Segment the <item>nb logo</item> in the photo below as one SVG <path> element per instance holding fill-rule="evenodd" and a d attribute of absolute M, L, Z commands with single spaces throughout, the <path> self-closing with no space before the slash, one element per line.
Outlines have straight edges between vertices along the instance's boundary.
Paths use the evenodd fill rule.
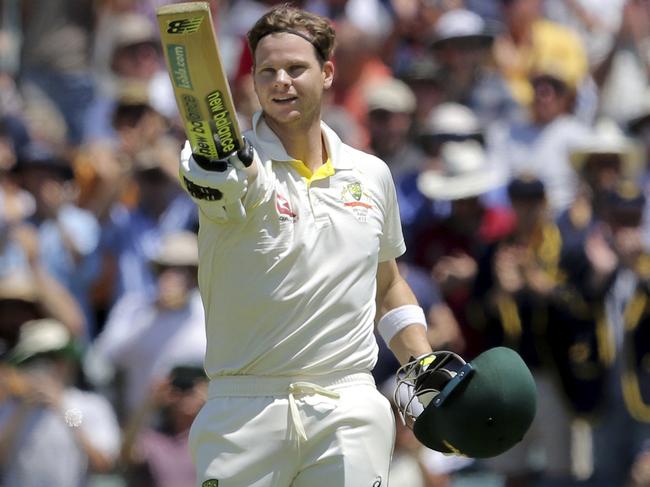
<path fill-rule="evenodd" d="M 174 20 L 168 23 L 167 33 L 172 34 L 186 34 L 193 33 L 197 32 L 202 22 L 203 17 L 192 17 L 194 18 Z"/>
<path fill-rule="evenodd" d="M 382 477 L 380 476 L 378 476 L 374 482 L 373 481 L 372 487 L 381 487 L 382 483 Z"/>

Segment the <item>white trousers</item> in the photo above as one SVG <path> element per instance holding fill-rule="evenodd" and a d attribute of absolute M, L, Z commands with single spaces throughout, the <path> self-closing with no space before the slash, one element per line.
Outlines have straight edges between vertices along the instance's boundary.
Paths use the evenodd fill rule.
<path fill-rule="evenodd" d="M 394 417 L 387 399 L 378 391 L 371 374 L 332 375 L 322 378 L 233 376 L 216 378 L 210 382 L 208 400 L 195 419 L 190 432 L 189 445 L 197 471 L 198 486 L 231 487 L 386 487 L 395 434 Z"/>

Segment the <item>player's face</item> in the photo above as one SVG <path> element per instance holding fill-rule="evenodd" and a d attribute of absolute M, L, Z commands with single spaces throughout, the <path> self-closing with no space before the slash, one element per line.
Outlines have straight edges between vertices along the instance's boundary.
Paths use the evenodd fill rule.
<path fill-rule="evenodd" d="M 323 91 L 330 88 L 333 78 L 333 65 L 330 61 L 320 64 L 314 47 L 306 40 L 299 36 L 288 33 L 275 33 L 262 38 L 255 51 L 254 79 L 255 89 L 266 118 L 271 120 L 273 124 L 306 126 L 320 119 L 321 102 Z"/>

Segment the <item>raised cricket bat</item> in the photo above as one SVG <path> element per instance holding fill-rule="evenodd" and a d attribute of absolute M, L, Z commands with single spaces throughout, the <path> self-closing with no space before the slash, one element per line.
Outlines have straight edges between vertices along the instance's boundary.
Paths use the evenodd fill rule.
<path fill-rule="evenodd" d="M 227 78 L 222 64 L 209 6 L 207 2 L 198 1 L 166 5 L 158 8 L 157 13 L 162 45 L 178 108 L 185 127 L 186 134 L 194 154 L 202 155 L 211 160 L 223 160 L 243 148 L 243 142 Z"/>

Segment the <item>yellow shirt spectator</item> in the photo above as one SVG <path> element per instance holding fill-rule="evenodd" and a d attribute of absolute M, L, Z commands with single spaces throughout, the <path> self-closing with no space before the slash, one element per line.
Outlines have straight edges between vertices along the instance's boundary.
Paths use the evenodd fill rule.
<path fill-rule="evenodd" d="M 579 37 L 572 31 L 556 23 L 545 20 L 535 20 L 532 25 L 528 38 L 517 44 L 508 32 L 497 38 L 494 46 L 497 65 L 506 79 L 514 97 L 521 105 L 528 106 L 532 100 L 533 91 L 530 81 L 531 76 L 540 71 L 550 63 L 560 67 L 565 79 L 571 89 L 576 89 L 587 74 L 588 68 L 588 63 L 585 50 Z"/>

